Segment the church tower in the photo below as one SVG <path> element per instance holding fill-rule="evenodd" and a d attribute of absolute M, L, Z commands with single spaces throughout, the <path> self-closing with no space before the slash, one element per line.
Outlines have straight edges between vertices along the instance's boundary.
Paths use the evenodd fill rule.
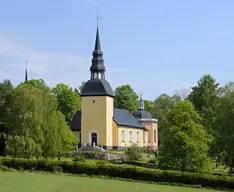
<path fill-rule="evenodd" d="M 86 82 L 83 89 L 81 93 L 81 100 L 82 104 L 81 113 L 82 111 L 81 120 L 81 145 L 85 144 L 102 146 L 107 149 L 112 149 L 113 145 L 112 132 L 112 128 L 114 101 L 114 93 L 109 83 L 105 79 L 105 73 L 106 69 L 104 64 L 103 55 L 101 48 L 99 33 L 99 29 L 97 26 L 95 46 L 92 55 L 93 55 L 92 64 L 90 68 L 91 75 L 90 76 L 90 80 Z"/>

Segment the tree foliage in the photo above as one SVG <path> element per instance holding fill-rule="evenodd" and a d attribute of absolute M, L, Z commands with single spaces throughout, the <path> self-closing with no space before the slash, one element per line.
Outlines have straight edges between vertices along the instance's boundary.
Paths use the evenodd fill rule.
<path fill-rule="evenodd" d="M 65 117 L 65 120 L 69 123 L 71 122 L 72 118 L 77 110 L 81 108 L 81 105 L 80 96 L 67 85 L 63 84 L 57 84 L 57 86 L 51 90 L 56 97 L 58 102 L 58 110 L 62 112 Z"/>
<path fill-rule="evenodd" d="M 216 109 L 216 120 L 213 126 L 214 126 L 216 133 L 215 137 L 216 139 L 217 153 L 220 158 L 223 158 L 224 163 L 228 166 L 229 166 L 231 171 L 233 172 L 234 164 L 234 116 L 234 92 L 232 88 L 231 90 L 229 84 L 224 87 L 224 93 L 223 97 L 220 98 Z"/>
<path fill-rule="evenodd" d="M 206 129 L 211 132 L 212 132 L 211 127 L 211 123 L 213 120 L 214 110 L 216 102 L 218 98 L 218 87 L 219 85 L 214 78 L 210 75 L 203 75 L 196 86 L 192 87 L 192 92 L 189 94 L 188 99 L 194 104 L 195 108 L 199 113 L 203 119 L 203 124 L 205 128 Z"/>
<path fill-rule="evenodd" d="M 114 103 L 115 107 L 121 109 L 125 109 L 131 112 L 132 113 L 136 111 L 137 111 L 138 105 L 138 96 L 134 91 L 129 84 L 121 86 L 120 86 L 115 89 L 115 98 Z"/>
<path fill-rule="evenodd" d="M 41 156 L 46 157 L 56 157 L 60 152 L 74 150 L 77 143 L 76 137 L 73 134 L 69 129 L 64 117 L 57 109 L 57 99 L 52 93 L 51 89 L 47 86 L 43 80 L 31 80 L 24 83 L 19 84 L 16 88 L 12 90 L 10 96 L 7 97 L 5 104 L 6 105 L 5 116 L 3 116 L 4 124 L 6 131 L 5 135 L 7 135 L 6 150 L 7 154 L 16 157 L 37 157 Z"/>
<path fill-rule="evenodd" d="M 176 101 L 178 101 L 178 98 L 175 96 L 172 97 L 166 94 L 162 94 L 153 102 L 152 103 L 151 111 L 149 111 L 152 115 L 153 117 L 158 119 L 159 123 L 158 127 L 159 141 L 159 145 L 164 138 L 164 133 L 165 131 L 168 127 L 168 116 L 170 108 L 171 108 Z"/>
<path fill-rule="evenodd" d="M 173 107 L 169 111 L 169 116 L 168 120 L 169 124 L 169 128 L 167 130 L 159 150 L 159 164 L 164 167 L 175 169 L 180 169 L 181 171 L 192 170 L 201 171 L 206 169 L 209 164 L 209 159 L 207 153 L 209 148 L 208 145 L 210 141 L 210 138 L 201 124 L 201 118 L 195 109 L 192 103 L 186 100 L 175 103 Z"/>

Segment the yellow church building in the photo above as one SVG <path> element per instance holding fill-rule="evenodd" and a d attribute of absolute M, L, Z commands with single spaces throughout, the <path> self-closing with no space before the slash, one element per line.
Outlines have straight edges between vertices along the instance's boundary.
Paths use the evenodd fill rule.
<path fill-rule="evenodd" d="M 113 149 L 123 149 L 130 146 L 135 143 L 140 147 L 149 147 L 155 150 L 158 148 L 158 120 L 152 118 L 151 114 L 144 109 L 144 102 L 141 96 L 139 103 L 138 110 L 132 114 L 128 110 L 114 108 L 114 100 L 115 96 L 112 87 L 105 78 L 105 73 L 106 69 L 104 64 L 103 55 L 101 48 L 99 33 L 99 28 L 97 27 L 95 46 L 94 50 L 92 54 L 93 55 L 92 64 L 90 68 L 91 74 L 90 79 L 85 84 L 81 94 L 81 110 L 77 111 L 72 120 L 70 126 L 72 131 L 76 132 L 78 138 L 81 146 L 87 145 L 98 146 L 108 150 Z"/>

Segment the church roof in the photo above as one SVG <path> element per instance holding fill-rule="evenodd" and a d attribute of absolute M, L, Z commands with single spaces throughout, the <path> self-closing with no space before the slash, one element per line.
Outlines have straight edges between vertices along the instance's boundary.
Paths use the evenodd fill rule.
<path fill-rule="evenodd" d="M 114 111 L 114 115 L 113 119 L 116 123 L 117 125 L 122 126 L 134 128 L 140 128 L 144 129 L 144 127 L 129 111 L 122 109 L 116 109 L 115 107 Z M 70 127 L 72 131 L 80 131 L 81 129 L 81 115 L 82 115 L 80 110 L 76 112 L 72 119 L 71 124 L 70 122 Z"/>
<path fill-rule="evenodd" d="M 142 119 L 152 119 L 152 115 L 148 112 L 144 110 L 139 110 L 135 112 L 134 111 L 133 115 L 135 118 Z"/>
<path fill-rule="evenodd" d="M 76 111 L 75 115 L 74 115 L 70 124 L 70 129 L 73 131 L 80 131 L 81 129 L 81 111 L 79 110 L 77 111 Z"/>
<path fill-rule="evenodd" d="M 81 96 L 107 96 L 114 97 L 114 93 L 109 83 L 104 79 L 91 79 L 85 83 L 84 87 L 81 93 Z"/>
<path fill-rule="evenodd" d="M 140 122 L 127 110 L 121 109 L 114 109 L 114 121 L 118 124 L 116 125 L 123 126 L 137 128 L 144 128 Z"/>

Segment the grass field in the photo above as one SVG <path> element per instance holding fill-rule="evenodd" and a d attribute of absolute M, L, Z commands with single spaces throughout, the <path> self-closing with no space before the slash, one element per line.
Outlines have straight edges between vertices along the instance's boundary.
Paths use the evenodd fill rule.
<path fill-rule="evenodd" d="M 128 182 L 113 180 L 100 179 L 92 178 L 88 178 L 73 176 L 51 175 L 45 175 L 37 173 L 12 172 L 11 172 L 0 172 L 0 192 L 75 192 L 79 191 L 90 192 L 148 192 L 208 192 L 219 192 L 211 190 L 190 188 L 184 187 L 179 187 L 163 185 L 151 184 L 138 183 Z"/>

